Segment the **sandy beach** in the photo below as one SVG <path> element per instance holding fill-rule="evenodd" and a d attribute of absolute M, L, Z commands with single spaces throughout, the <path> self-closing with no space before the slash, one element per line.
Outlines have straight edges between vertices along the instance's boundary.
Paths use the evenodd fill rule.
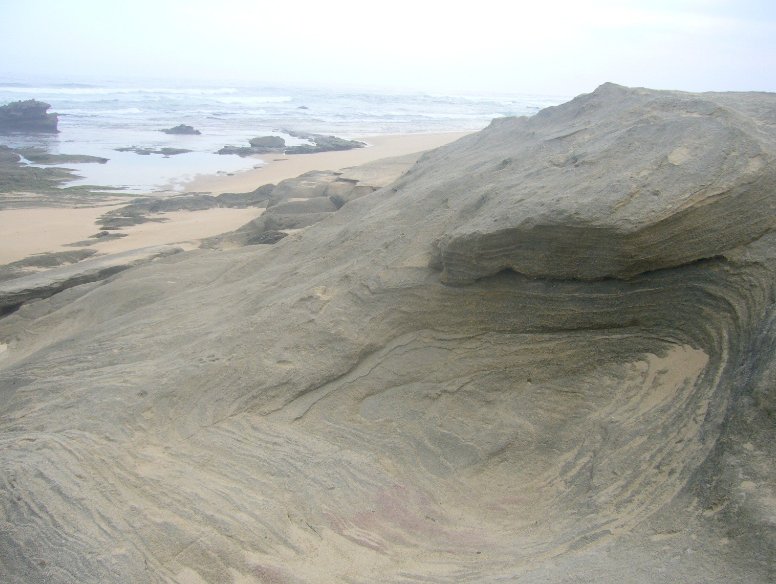
<path fill-rule="evenodd" d="M 37 208 L 0 210 L 0 231 L 3 241 L 0 247 L 0 264 L 5 264 L 19 260 L 34 254 L 63 250 L 66 244 L 86 239 L 97 231 L 95 222 L 100 216 L 117 207 L 114 205 L 83 208 Z"/>
<path fill-rule="evenodd" d="M 235 174 L 203 175 L 185 186 L 185 191 L 218 194 L 226 192 L 248 192 L 264 184 L 275 183 L 314 170 L 338 170 L 385 158 L 425 151 L 453 141 L 467 133 L 441 133 L 375 136 L 359 138 L 370 145 L 366 148 L 351 150 L 286 156 L 272 155 L 262 159 L 266 164 L 259 168 Z M 23 259 L 33 254 L 71 250 L 68 244 L 84 240 L 99 231 L 96 221 L 101 215 L 117 207 L 101 205 L 87 208 L 55 208 L 41 207 L 25 209 L 0 210 L 0 230 L 3 234 L 3 244 L 0 248 L 0 265 Z M 180 211 L 161 215 L 166 221 L 145 223 L 122 229 L 123 238 L 97 243 L 91 246 L 100 253 L 117 253 L 152 245 L 188 243 L 192 247 L 197 240 L 233 230 L 259 216 L 264 209 L 251 207 L 246 209 L 232 209 L 218 208 L 199 211 Z"/>
<path fill-rule="evenodd" d="M 455 132 L 453 133 L 364 136 L 354 138 L 368 143 L 368 147 L 359 149 L 287 156 L 270 154 L 260 158 L 266 164 L 262 167 L 231 175 L 219 175 L 201 176 L 186 185 L 185 190 L 189 192 L 209 192 L 215 194 L 227 192 L 243 192 L 252 190 L 263 184 L 276 183 L 282 180 L 295 177 L 313 170 L 335 170 L 367 163 L 376 160 L 430 150 L 451 142 L 470 132 Z"/>

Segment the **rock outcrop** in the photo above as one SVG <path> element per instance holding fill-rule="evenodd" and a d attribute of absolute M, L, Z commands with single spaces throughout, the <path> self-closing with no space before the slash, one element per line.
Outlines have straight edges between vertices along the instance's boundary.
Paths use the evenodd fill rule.
<path fill-rule="evenodd" d="M 0 132 L 45 133 L 58 133 L 58 117 L 56 113 L 46 113 L 51 106 L 46 103 L 32 100 L 16 101 L 0 107 Z"/>
<path fill-rule="evenodd" d="M 308 143 L 287 147 L 284 138 L 277 136 L 264 136 L 251 139 L 249 147 L 228 145 L 217 151 L 218 154 L 233 154 L 245 157 L 253 155 L 272 153 L 301 154 L 346 150 L 365 147 L 366 143 L 332 136 L 286 130 L 281 131 L 292 137 L 307 141 Z"/>
<path fill-rule="evenodd" d="M 162 132 L 167 134 L 186 135 L 199 135 L 202 133 L 200 131 L 189 125 L 183 124 L 173 127 L 160 130 Z"/>
<path fill-rule="evenodd" d="M 256 148 L 265 148 L 265 149 L 282 151 L 285 147 L 285 141 L 282 137 L 276 136 L 263 136 L 254 138 L 249 141 L 251 147 Z"/>
<path fill-rule="evenodd" d="M 417 188 L 440 189 L 448 182 L 467 187 L 465 199 L 451 197 L 448 204 L 457 208 L 461 220 L 438 240 L 435 260 L 449 282 L 468 281 L 509 269 L 529 276 L 570 279 L 627 278 L 637 274 L 708 258 L 756 239 L 771 229 L 776 208 L 776 169 L 769 160 L 774 138 L 763 130 L 772 111 L 749 111 L 732 96 L 676 96 L 650 99 L 652 93 L 606 84 L 590 96 L 583 96 L 558 110 L 550 108 L 530 118 L 496 120 L 487 131 L 463 141 L 443 155 L 454 158 L 459 151 L 462 165 L 451 175 L 418 177 Z M 485 150 L 476 146 L 480 139 L 499 146 Z"/>
<path fill-rule="evenodd" d="M 282 137 L 276 136 L 262 136 L 253 138 L 249 141 L 250 147 L 227 145 L 216 152 L 219 154 L 235 154 L 243 157 L 247 156 L 271 153 L 283 153 L 285 150 L 285 141 Z"/>
<path fill-rule="evenodd" d="M 322 152 L 348 150 L 365 147 L 365 143 L 360 141 L 350 140 L 334 136 L 287 130 L 283 131 L 290 136 L 308 141 L 310 143 L 290 147 L 285 150 L 286 154 L 302 154 Z"/>
<path fill-rule="evenodd" d="M 168 245 L 150 247 L 89 259 L 83 259 L 78 256 L 93 256 L 93 251 L 85 250 L 85 252 L 77 255 L 73 252 L 62 252 L 74 254 L 81 261 L 60 267 L 55 267 L 46 271 L 22 276 L 0 282 L 0 315 L 10 314 L 23 304 L 38 299 L 47 298 L 70 288 L 84 284 L 99 281 L 131 267 L 158 258 L 178 253 L 183 250 L 178 247 Z M 34 258 L 30 258 L 16 264 L 34 265 Z M 58 259 L 50 253 L 48 259 Z"/>
<path fill-rule="evenodd" d="M 322 171 L 313 171 L 292 179 L 285 180 L 276 185 L 266 185 L 254 192 L 266 195 L 266 213 L 233 232 L 210 238 L 203 243 L 204 247 L 217 248 L 276 243 L 289 234 L 310 226 L 326 218 L 349 202 L 369 194 L 394 181 L 411 167 L 418 158 L 417 153 L 372 162 L 359 167 L 344 169 L 340 172 Z M 228 195 L 224 194 L 217 198 L 226 204 Z"/>
<path fill-rule="evenodd" d="M 159 214 L 175 211 L 197 211 L 215 208 L 235 208 L 262 207 L 266 206 L 272 192 L 273 185 L 266 185 L 248 193 L 224 193 L 216 196 L 205 194 L 198 194 L 194 193 L 163 197 L 149 197 L 137 198 L 127 205 L 109 211 L 97 220 L 102 229 L 110 231 L 151 221 L 162 222 L 166 219 Z"/>
<path fill-rule="evenodd" d="M 776 96 L 769 94 L 687 94 L 607 86 L 530 118 L 499 120 L 481 132 L 427 154 L 392 184 L 348 202 L 325 219 L 274 244 L 180 254 L 22 306 L 0 322 L 0 575 L 5 582 L 349 582 L 353 583 L 612 582 L 772 582 L 776 563 L 776 424 L 776 238 L 771 184 L 776 153 Z M 322 180 L 322 186 L 297 184 L 307 194 L 337 182 Z"/>

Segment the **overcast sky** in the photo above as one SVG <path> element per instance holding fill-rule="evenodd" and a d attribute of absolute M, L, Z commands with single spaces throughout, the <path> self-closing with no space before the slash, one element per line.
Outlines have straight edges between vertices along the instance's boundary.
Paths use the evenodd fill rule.
<path fill-rule="evenodd" d="M 153 78 L 170 83 L 227 82 L 364 87 L 447 91 L 547 93 L 569 95 L 592 90 L 604 80 L 634 86 L 691 90 L 776 90 L 776 0 L 534 0 L 530 2 L 478 0 L 436 2 L 419 0 L 346 1 L 150 0 L 0 0 L 0 81 L 18 81 L 31 74 L 37 80 L 92 80 L 102 78 Z"/>

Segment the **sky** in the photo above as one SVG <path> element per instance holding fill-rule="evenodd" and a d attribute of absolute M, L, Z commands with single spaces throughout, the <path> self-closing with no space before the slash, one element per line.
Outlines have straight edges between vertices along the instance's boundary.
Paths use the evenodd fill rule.
<path fill-rule="evenodd" d="M 35 80 L 86 82 L 102 79 L 153 79 L 175 84 L 234 83 L 485 93 L 490 92 L 572 95 L 589 91 L 607 81 L 633 86 L 694 91 L 756 90 L 776 91 L 776 0 L 531 0 L 408 1 L 278 0 L 272 2 L 241 0 L 0 0 L 0 82 Z"/>

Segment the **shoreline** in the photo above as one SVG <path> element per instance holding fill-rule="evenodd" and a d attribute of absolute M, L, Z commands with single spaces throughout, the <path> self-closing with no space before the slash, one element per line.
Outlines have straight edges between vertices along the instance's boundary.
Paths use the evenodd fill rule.
<path fill-rule="evenodd" d="M 338 171 L 344 168 L 360 165 L 380 159 L 419 153 L 445 145 L 473 132 L 473 131 L 458 132 L 354 136 L 353 139 L 367 142 L 367 147 L 350 150 L 288 155 L 276 154 L 257 155 L 255 159 L 265 162 L 262 166 L 228 175 L 202 175 L 185 184 L 184 193 L 199 192 L 217 194 L 228 192 L 248 192 L 266 184 L 276 184 L 283 180 L 296 177 L 314 170 Z"/>
<path fill-rule="evenodd" d="M 226 192 L 250 192 L 265 184 L 276 183 L 314 170 L 337 171 L 382 159 L 424 152 L 451 142 L 472 132 L 450 132 L 429 134 L 405 134 L 355 137 L 367 142 L 369 146 L 353 150 L 291 155 L 269 155 L 260 159 L 266 162 L 263 166 L 229 175 L 203 175 L 186 184 L 184 191 L 171 191 L 148 194 L 152 196 L 183 196 L 197 192 L 216 195 Z M 0 266 L 38 254 L 75 250 L 73 243 L 86 240 L 101 229 L 95 221 L 107 211 L 117 208 L 121 203 L 106 204 L 101 201 L 90 207 L 65 207 L 35 206 L 32 199 L 30 207 L 0 210 L 0 232 L 4 233 L 3 247 L 0 251 Z M 187 243 L 190 249 L 199 240 L 235 230 L 263 213 L 264 209 L 259 207 L 249 207 L 245 209 L 214 208 L 198 211 L 181 211 L 159 214 L 166 222 L 149 222 L 117 230 L 126 237 L 80 246 L 105 254 L 118 253 L 152 245 Z"/>

